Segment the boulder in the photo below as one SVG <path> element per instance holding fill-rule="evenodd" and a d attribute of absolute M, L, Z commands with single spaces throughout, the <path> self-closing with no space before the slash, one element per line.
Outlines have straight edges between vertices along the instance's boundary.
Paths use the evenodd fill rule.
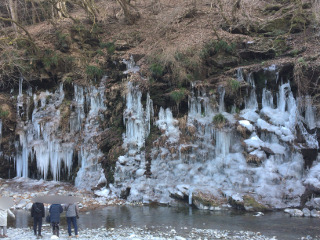
<path fill-rule="evenodd" d="M 311 215 L 311 213 L 309 209 L 307 208 L 303 208 L 302 210 L 304 218 L 305 217 L 310 217 Z"/>
<path fill-rule="evenodd" d="M 221 207 L 224 202 L 226 202 L 221 199 L 219 199 L 212 194 L 210 193 L 205 193 L 198 191 L 200 192 L 195 192 L 192 197 L 193 203 L 198 209 L 213 210 L 221 210 Z"/>
<path fill-rule="evenodd" d="M 283 211 L 287 213 L 292 217 L 302 217 L 304 215 L 303 211 L 302 211 L 298 209 L 286 209 Z"/>
<path fill-rule="evenodd" d="M 311 210 L 310 215 L 311 213 L 311 217 L 319 218 L 320 216 L 319 211 L 316 210 L 316 209 L 312 209 L 314 210 Z"/>
<path fill-rule="evenodd" d="M 241 197 L 243 198 L 236 197 L 236 198 L 233 196 L 228 199 L 229 204 L 233 207 L 237 209 L 244 210 L 252 212 L 263 212 L 268 210 L 269 208 L 266 206 L 256 201 L 256 200 L 253 196 L 247 195 L 245 195 Z"/>

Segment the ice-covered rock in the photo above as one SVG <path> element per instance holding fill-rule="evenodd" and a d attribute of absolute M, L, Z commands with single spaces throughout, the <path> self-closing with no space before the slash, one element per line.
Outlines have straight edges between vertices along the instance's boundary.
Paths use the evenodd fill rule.
<path fill-rule="evenodd" d="M 317 209 L 312 209 L 314 210 L 311 210 L 311 217 L 318 218 L 320 217 L 320 215 L 319 211 L 315 210 Z"/>
<path fill-rule="evenodd" d="M 311 213 L 309 209 L 307 208 L 303 208 L 302 210 L 304 218 L 305 217 L 310 217 L 311 215 Z"/>
<path fill-rule="evenodd" d="M 304 212 L 298 209 L 286 209 L 283 211 L 289 214 L 290 214 L 291 217 L 301 217 L 305 214 L 302 213 Z"/>

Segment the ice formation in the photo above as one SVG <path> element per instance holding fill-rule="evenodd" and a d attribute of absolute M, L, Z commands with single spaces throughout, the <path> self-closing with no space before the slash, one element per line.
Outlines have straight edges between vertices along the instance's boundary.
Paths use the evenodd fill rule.
<path fill-rule="evenodd" d="M 275 207 L 295 206 L 299 205 L 299 197 L 304 191 L 303 179 L 305 171 L 303 165 L 303 158 L 299 150 L 302 146 L 295 146 L 296 150 L 292 151 L 289 146 L 295 138 L 296 126 L 303 127 L 302 121 L 306 121 L 310 128 L 316 123 L 310 105 L 306 106 L 305 117 L 301 119 L 297 106 L 297 102 L 291 91 L 290 82 L 280 83 L 276 66 L 271 66 L 264 71 L 271 71 L 279 84 L 278 94 L 273 95 L 266 85 L 262 93 L 262 105 L 259 109 L 253 75 L 249 74 L 246 80 L 251 87 L 245 100 L 245 108 L 239 113 L 242 119 L 238 123 L 247 129 L 252 135 L 244 141 L 247 151 L 262 162 L 258 165 L 248 164 L 246 157 L 242 154 L 243 148 L 239 134 L 232 127 L 216 128 L 212 120 L 215 115 L 221 113 L 229 120 L 234 122 L 234 118 L 225 112 L 223 99 L 224 89 L 219 89 L 219 107 L 214 107 L 210 102 L 214 96 L 209 96 L 198 88 L 194 88 L 189 99 L 189 111 L 186 125 L 194 137 L 191 142 L 180 142 L 181 131 L 178 120 L 173 118 L 171 109 L 160 109 L 158 119 L 154 123 L 161 131 L 161 145 L 157 144 L 152 150 L 151 177 L 147 178 L 143 175 L 128 174 L 143 168 L 143 150 L 139 155 L 140 159 L 134 164 L 128 164 L 128 157 L 120 157 L 118 164 L 122 171 L 117 173 L 119 187 L 131 187 L 130 201 L 155 201 L 166 203 L 171 201 L 170 195 L 173 194 L 190 196 L 196 190 L 203 190 L 215 193 L 219 190 L 230 196 L 237 194 L 242 195 L 249 192 L 258 194 L 262 199 L 262 201 Z M 318 144 L 314 135 L 301 131 L 306 141 L 307 148 L 318 148 Z M 245 80 L 240 69 L 237 74 L 239 82 Z"/>
<path fill-rule="evenodd" d="M 239 114 L 240 119 L 236 120 L 234 114 L 226 112 L 224 100 L 225 90 L 221 85 L 218 90 L 218 96 L 211 94 L 192 83 L 188 102 L 189 108 L 184 124 L 173 117 L 171 108 L 159 108 L 158 115 L 154 116 L 152 99 L 147 92 L 144 103 L 138 83 L 128 80 L 125 99 L 126 107 L 123 113 L 123 120 L 125 127 L 122 146 L 126 153 L 117 160 L 114 178 L 116 182 L 107 190 L 98 193 L 102 195 L 113 194 L 120 195 L 123 190 L 130 188 L 128 200 L 133 201 L 170 203 L 172 195 L 186 195 L 190 204 L 196 191 L 206 191 L 215 194 L 222 193 L 227 196 L 243 195 L 248 192 L 258 194 L 262 201 L 275 207 L 299 206 L 299 197 L 305 191 L 304 183 L 320 184 L 317 175 L 320 166 L 317 160 L 308 173 L 305 169 L 301 149 L 319 149 L 315 133 L 309 132 L 317 126 L 317 117 L 313 108 L 311 99 L 307 96 L 303 99 L 295 99 L 289 81 L 285 82 L 279 78 L 276 65 L 263 69 L 274 77 L 278 87 L 277 92 L 268 88 L 266 79 L 258 102 L 254 74 L 249 74 L 246 78 L 240 68 L 237 72 L 238 82 L 246 81 L 249 86 L 243 109 Z M 106 180 L 98 159 L 104 156 L 93 139 L 100 133 L 99 119 L 103 121 L 101 111 L 105 111 L 104 99 L 105 77 L 98 87 L 85 87 L 74 84 L 74 98 L 70 104 L 69 133 L 64 135 L 59 128 L 62 117 L 61 109 L 64 102 L 63 84 L 53 93 L 47 91 L 32 95 L 32 88 L 23 93 L 21 78 L 17 106 L 17 114 L 19 119 L 17 131 L 20 137 L 16 144 L 17 153 L 16 160 L 17 176 L 26 177 L 30 175 L 28 168 L 30 162 L 36 161 L 38 170 L 45 179 L 50 172 L 54 180 L 59 180 L 61 168 L 69 173 L 76 158 L 78 161 L 79 170 L 74 184 L 80 188 L 90 188 Z M 151 176 L 146 176 L 147 166 L 145 144 L 152 125 L 160 130 L 160 135 L 148 152 Z M 125 74 L 136 73 L 140 70 L 132 60 L 124 61 L 128 68 Z M 223 116 L 227 124 L 223 127 L 216 126 L 213 120 L 218 114 Z M 244 140 L 233 125 L 241 125 L 247 132 L 248 136 Z M 303 144 L 295 144 L 297 130 L 305 140 Z M 34 105 L 30 120 L 24 105 L 29 109 L 32 101 Z M 183 138 L 182 131 L 188 131 L 189 141 Z M 301 108 L 298 102 L 303 100 L 305 104 Z M 249 164 L 252 159 L 259 164 Z"/>
<path fill-rule="evenodd" d="M 71 104 L 66 106 L 70 110 L 69 129 L 66 133 L 61 130 L 61 118 L 63 118 L 60 111 L 64 106 L 64 92 L 62 82 L 56 91 L 52 93 L 48 91 L 32 94 L 32 89 L 28 88 L 25 95 L 22 88 L 23 79 L 20 80 L 17 107 L 18 124 L 17 131 L 20 140 L 16 142 L 16 169 L 18 177 L 27 177 L 31 176 L 29 169 L 29 163 L 35 161 L 38 171 L 45 180 L 50 172 L 52 176 L 53 180 L 59 180 L 62 168 L 69 175 L 76 155 L 77 155 L 80 168 L 75 183 L 79 187 L 89 188 L 103 180 L 102 168 L 98 163 L 98 159 L 103 155 L 94 141 L 94 137 L 100 131 L 98 118 L 101 117 L 100 111 L 105 109 L 104 102 L 104 85 L 107 78 L 103 78 L 99 87 L 90 86 L 90 89 L 74 84 L 74 98 Z M 32 101 L 33 105 L 32 117 L 29 119 L 28 113 L 31 106 Z M 85 114 L 85 107 L 89 107 L 89 112 Z M 26 102 L 26 108 L 22 107 L 24 102 Z M 82 184 L 85 178 L 87 184 Z M 81 129 L 83 134 L 78 134 Z"/>

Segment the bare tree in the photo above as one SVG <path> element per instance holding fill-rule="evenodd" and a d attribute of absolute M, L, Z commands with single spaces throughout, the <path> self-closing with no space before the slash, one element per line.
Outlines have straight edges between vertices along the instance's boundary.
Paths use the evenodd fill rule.
<path fill-rule="evenodd" d="M 16 32 L 17 32 L 17 26 L 16 24 L 18 21 L 17 4 L 17 0 L 8 0 L 8 6 L 10 11 L 11 19 L 13 20 L 12 23 L 13 26 Z"/>
<path fill-rule="evenodd" d="M 139 19 L 140 15 L 140 14 L 136 7 L 131 4 L 130 1 L 131 0 L 117 0 L 117 1 L 121 7 L 123 11 L 125 18 L 126 22 L 129 24 L 134 24 L 137 19 Z"/>

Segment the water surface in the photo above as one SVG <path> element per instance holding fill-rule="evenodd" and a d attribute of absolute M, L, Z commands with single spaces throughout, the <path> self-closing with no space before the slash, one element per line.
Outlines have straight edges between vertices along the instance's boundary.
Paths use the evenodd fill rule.
<path fill-rule="evenodd" d="M 260 232 L 264 235 L 269 237 L 276 236 L 280 240 L 289 240 L 300 239 L 309 235 L 312 237 L 319 235 L 320 227 L 320 219 L 316 218 L 291 217 L 283 212 L 271 212 L 259 217 L 254 216 L 254 213 L 246 213 L 235 211 L 206 211 L 190 208 L 185 208 L 154 206 L 111 206 L 103 208 L 80 213 L 79 229 L 104 227 L 109 228 L 134 227 L 146 227 L 152 230 L 168 231 L 174 228 L 181 237 L 190 232 L 192 228 L 205 229 L 213 229 L 235 231 L 247 231 Z M 9 219 L 8 226 L 20 228 L 32 226 L 32 220 L 28 211 L 20 210 L 15 210 L 16 220 Z M 61 225 L 66 226 L 65 216 L 63 212 L 62 216 Z"/>

